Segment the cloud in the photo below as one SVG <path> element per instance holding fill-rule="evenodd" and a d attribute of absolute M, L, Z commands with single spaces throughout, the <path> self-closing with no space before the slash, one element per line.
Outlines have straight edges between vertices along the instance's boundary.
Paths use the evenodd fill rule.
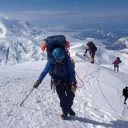
<path fill-rule="evenodd" d="M 13 18 L 21 20 L 30 21 L 37 21 L 41 20 L 39 21 L 52 22 L 69 22 L 67 21 L 71 22 L 84 21 L 91 19 L 91 20 L 93 19 L 98 20 L 102 20 L 103 18 L 107 20 L 107 19 L 111 19 L 115 18 L 120 17 L 120 16 L 125 18 L 128 17 L 128 14 L 125 12 L 120 12 L 108 10 L 106 14 L 106 11 L 100 11 L 92 9 L 93 10 L 87 10 L 65 11 L 48 10 L 34 10 L 20 11 L 16 11 L 6 12 L 0 13 L 0 16 L 9 17 L 9 18 Z"/>
<path fill-rule="evenodd" d="M 30 11 L 14 11 L 10 12 L 0 13 L 0 16 L 5 16 L 13 18 L 23 19 L 28 20 L 35 20 L 44 19 L 59 18 L 81 18 L 96 17 L 105 17 L 120 16 L 128 16 L 126 12 L 123 13 L 119 11 L 120 12 L 116 12 L 109 10 L 111 11 L 107 11 L 107 13 L 103 11 L 104 12 L 99 11 L 101 12 L 95 10 L 85 11 L 87 10 L 73 11 L 63 11 L 47 10 L 37 10 L 33 11 L 29 10 Z"/>
<path fill-rule="evenodd" d="M 6 16 L 11 18 L 15 18 L 27 20 L 36 20 L 37 19 L 38 20 L 43 19 L 54 18 L 55 16 L 55 18 L 59 17 L 63 18 L 62 17 L 67 15 L 69 13 L 62 11 L 57 11 L 49 10 L 45 10 L 33 11 L 29 10 L 31 11 L 17 11 L 19 12 L 14 11 L 10 12 L 0 13 L 0 16 Z"/>

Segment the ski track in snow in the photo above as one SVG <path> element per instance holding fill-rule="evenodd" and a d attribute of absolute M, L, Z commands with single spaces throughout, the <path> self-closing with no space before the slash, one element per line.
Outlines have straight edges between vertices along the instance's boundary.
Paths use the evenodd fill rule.
<path fill-rule="evenodd" d="M 99 86 L 97 91 L 102 95 L 105 102 L 110 102 L 107 101 L 107 97 L 103 96 L 103 94 L 101 85 L 102 81 L 100 80 L 104 69 L 101 67 L 95 68 L 93 64 L 85 64 L 90 68 L 86 76 L 86 72 L 83 74 L 79 74 L 85 84 L 82 88 L 77 89 L 76 96 L 74 102 L 73 108 L 77 114 L 76 117 L 73 117 L 68 120 L 63 120 L 60 118 L 61 110 L 59 106 L 59 101 L 56 93 L 52 92 L 54 91 L 50 89 L 50 78 L 48 74 L 38 89 L 35 89 L 33 92 L 24 103 L 20 108 L 20 104 L 22 101 L 32 88 L 32 84 L 39 75 L 41 71 L 41 64 L 33 68 L 26 65 L 24 67 L 20 66 L 20 65 L 13 69 L 9 70 L 9 67 L 5 68 L 4 73 L 0 72 L 1 77 L 0 80 L 0 121 L 0 128 L 74 128 L 127 128 L 128 122 L 122 119 L 120 115 L 117 119 L 115 112 L 111 113 L 106 111 L 101 107 L 97 103 L 97 101 L 93 100 L 93 95 L 88 93 L 92 88 L 96 88 L 96 86 Z M 125 114 L 127 110 L 126 106 L 123 111 L 123 114 Z M 76 70 L 79 75 L 78 69 L 76 63 Z M 106 104 L 112 109 L 109 103 Z M 17 72 L 13 72 L 13 70 L 17 70 Z M 78 78 L 79 84 L 80 82 Z M 87 72 L 87 67 L 86 70 Z"/>

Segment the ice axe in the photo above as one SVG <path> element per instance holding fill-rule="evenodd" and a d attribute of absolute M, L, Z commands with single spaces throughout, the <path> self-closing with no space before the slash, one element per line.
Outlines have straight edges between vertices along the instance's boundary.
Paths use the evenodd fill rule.
<path fill-rule="evenodd" d="M 21 103 L 20 106 L 24 105 L 23 104 L 32 92 L 33 92 L 34 88 L 32 88 L 28 95 L 27 95 Z"/>

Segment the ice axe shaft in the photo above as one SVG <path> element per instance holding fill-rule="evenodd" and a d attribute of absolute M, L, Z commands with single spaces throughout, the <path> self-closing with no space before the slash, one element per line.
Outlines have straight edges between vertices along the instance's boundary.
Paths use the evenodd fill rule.
<path fill-rule="evenodd" d="M 27 95 L 20 105 L 21 107 L 23 104 L 32 92 L 33 92 L 34 88 L 32 88 L 28 95 Z"/>

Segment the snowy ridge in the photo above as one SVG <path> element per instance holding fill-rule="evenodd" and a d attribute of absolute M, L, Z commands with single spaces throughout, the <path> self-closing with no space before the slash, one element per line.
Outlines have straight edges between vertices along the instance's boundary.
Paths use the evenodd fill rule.
<path fill-rule="evenodd" d="M 121 38 L 120 37 L 119 42 L 123 44 L 127 47 L 128 47 L 128 37 L 124 37 L 126 38 Z"/>
<path fill-rule="evenodd" d="M 100 62 L 98 63 L 111 63 L 110 61 L 116 56 L 111 55 L 112 51 L 111 53 L 109 49 L 109 51 L 104 48 L 108 46 L 103 45 L 103 41 L 95 38 L 84 38 L 84 40 L 81 40 L 77 38 L 74 37 L 78 37 L 74 35 L 78 32 L 68 32 L 70 33 L 64 32 L 58 32 L 54 31 L 48 32 L 47 29 L 43 29 L 41 30 L 35 27 L 28 22 L 22 22 L 18 20 L 14 19 L 10 19 L 6 17 L 0 17 L 0 65 L 4 65 L 7 64 L 9 65 L 31 61 L 37 56 L 40 54 L 40 46 L 43 39 L 49 36 L 57 35 L 61 34 L 65 35 L 68 41 L 70 41 L 71 45 L 71 46 L 75 44 L 85 44 L 89 41 L 94 41 L 100 50 L 97 53 L 98 58 L 96 59 Z M 114 44 L 112 42 L 113 46 L 111 46 L 116 48 L 114 49 L 118 49 L 118 46 L 121 53 L 123 53 L 128 54 L 127 45 L 127 37 L 123 38 L 121 38 Z M 102 52 L 108 52 L 111 54 L 107 57 L 103 56 Z M 42 58 L 40 57 L 36 59 L 39 60 Z"/>
<path fill-rule="evenodd" d="M 113 67 L 112 63 L 115 59 L 117 56 L 121 58 L 122 62 L 122 64 L 120 64 L 121 68 L 121 71 L 127 73 L 128 67 L 126 66 L 127 64 L 128 55 L 127 55 L 124 53 L 119 52 L 117 51 L 111 50 L 107 50 L 104 45 L 102 45 L 99 43 L 95 41 L 95 43 L 98 49 L 95 56 L 95 61 L 96 63 L 101 65 L 112 69 Z M 70 48 L 71 55 L 73 58 L 78 60 L 78 59 L 82 60 L 79 58 L 76 58 L 76 54 L 80 54 L 78 55 L 82 57 L 81 58 L 86 60 L 88 61 L 89 60 L 85 58 L 88 56 L 89 56 L 87 52 L 87 56 L 84 58 L 83 55 L 85 51 L 85 49 L 86 41 L 85 43 L 81 42 L 82 43 L 76 44 Z"/>
<path fill-rule="evenodd" d="M 127 128 L 128 122 L 128 106 L 124 106 L 123 102 L 124 98 L 122 95 L 122 89 L 126 86 L 128 75 L 122 72 L 116 73 L 112 69 L 103 67 L 103 66 L 95 64 L 91 64 L 85 60 L 77 61 L 76 66 L 76 71 L 79 78 L 77 76 L 78 84 L 78 89 L 76 92 L 76 96 L 74 102 L 73 108 L 77 115 L 69 120 L 63 120 L 60 118 L 61 110 L 59 106 L 59 101 L 56 93 L 53 93 L 53 90 L 50 89 L 50 77 L 51 76 L 47 75 L 38 89 L 35 89 L 28 99 L 25 102 L 21 108 L 20 104 L 32 88 L 33 82 L 37 79 L 43 68 L 46 62 L 45 59 L 44 61 L 34 62 L 23 64 L 17 64 L 19 65 L 5 67 L 1 66 L 0 71 L 1 78 L 0 79 L 0 90 L 1 88 L 0 97 L 0 121 L 1 119 L 0 126 L 2 128 L 29 128 L 27 127 L 34 128 L 76 128 L 80 127 L 81 128 L 123 128 Z M 84 85 L 80 82 L 83 81 Z"/>
<path fill-rule="evenodd" d="M 22 22 L 18 20 L 14 19 L 10 19 L 6 17 L 0 17 L 0 65 L 11 65 L 19 63 L 22 63 L 34 60 L 35 57 L 37 61 L 42 59 L 41 55 L 40 57 L 37 57 L 41 52 L 40 46 L 42 42 L 42 40 L 49 36 L 58 35 L 62 34 L 66 36 L 66 37 L 70 42 L 75 44 L 76 42 L 78 43 L 83 41 L 76 39 L 75 39 L 70 36 L 65 32 L 49 32 L 45 29 L 36 28 L 28 22 Z M 73 33 L 70 33 L 70 35 L 73 35 Z"/>

